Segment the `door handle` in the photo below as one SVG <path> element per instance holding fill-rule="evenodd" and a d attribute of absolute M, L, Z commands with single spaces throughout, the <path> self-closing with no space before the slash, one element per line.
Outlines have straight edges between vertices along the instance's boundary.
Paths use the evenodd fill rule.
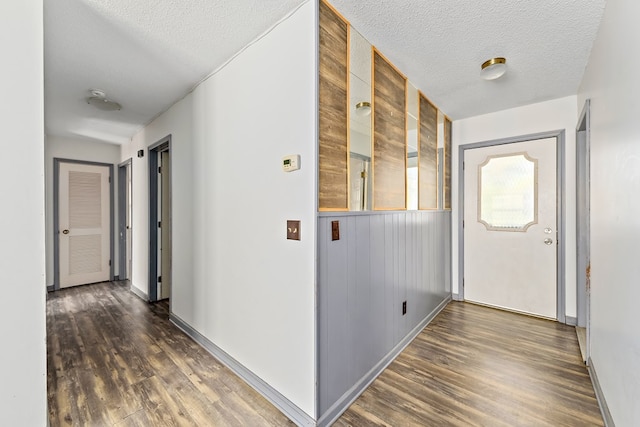
<path fill-rule="evenodd" d="M 551 245 L 553 242 L 554 241 L 550 238 L 546 238 L 544 241 L 545 244 L 547 245 Z"/>
<path fill-rule="evenodd" d="M 67 234 L 69 234 L 69 230 L 67 229 L 63 230 L 62 233 L 66 235 Z"/>

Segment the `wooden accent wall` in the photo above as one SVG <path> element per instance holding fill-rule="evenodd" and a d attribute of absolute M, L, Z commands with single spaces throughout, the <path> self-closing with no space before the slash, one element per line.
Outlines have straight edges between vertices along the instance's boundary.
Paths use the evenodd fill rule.
<path fill-rule="evenodd" d="M 438 205 L 438 178 L 437 149 L 437 138 L 438 110 L 421 92 L 419 95 L 419 109 L 418 172 L 418 208 L 422 210 L 427 209 L 437 209 Z"/>
<path fill-rule="evenodd" d="M 373 150 L 373 210 L 406 210 L 406 82 L 406 78 L 373 48 L 373 133 L 374 137 Z"/>
<path fill-rule="evenodd" d="M 444 122 L 444 158 L 443 173 L 444 177 L 443 190 L 444 197 L 443 209 L 451 209 L 451 177 L 452 155 L 452 123 L 449 118 L 445 117 Z"/>
<path fill-rule="evenodd" d="M 319 4 L 319 163 L 319 211 L 345 211 L 349 209 L 348 187 L 349 183 L 349 111 L 348 104 L 349 24 L 328 5 L 323 0 Z"/>

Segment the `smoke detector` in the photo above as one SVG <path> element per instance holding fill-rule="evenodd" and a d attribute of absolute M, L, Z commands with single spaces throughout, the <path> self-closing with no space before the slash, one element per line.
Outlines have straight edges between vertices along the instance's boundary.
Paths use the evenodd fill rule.
<path fill-rule="evenodd" d="M 117 111 L 121 110 L 122 106 L 118 103 L 112 100 L 108 99 L 105 91 L 98 89 L 90 89 L 89 91 L 91 95 L 87 99 L 87 103 L 101 110 L 106 111 Z"/>

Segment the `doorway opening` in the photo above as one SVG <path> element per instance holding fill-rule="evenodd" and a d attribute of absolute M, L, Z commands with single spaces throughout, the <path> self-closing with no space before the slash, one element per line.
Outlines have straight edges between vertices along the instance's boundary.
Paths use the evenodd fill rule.
<path fill-rule="evenodd" d="M 149 203 L 149 238 L 150 242 L 149 261 L 149 301 L 153 302 L 166 299 L 170 300 L 172 271 L 171 267 L 172 255 L 171 194 L 171 157 L 170 152 L 171 134 L 149 147 L 149 180 L 150 184 Z"/>
<path fill-rule="evenodd" d="M 118 205 L 119 237 L 119 269 L 118 280 L 130 280 L 132 275 L 132 215 L 133 211 L 132 200 L 132 160 L 131 158 L 118 165 Z"/>
<path fill-rule="evenodd" d="M 565 153 L 564 130 L 554 131 L 463 145 L 459 147 L 459 201 L 460 211 L 458 220 L 459 240 L 459 299 L 554 319 L 562 323 L 566 323 L 565 292 L 565 189 L 564 157 Z M 493 195 L 491 204 L 481 198 L 482 179 L 489 183 L 495 170 L 533 166 L 534 170 L 537 166 L 521 152 L 510 152 L 512 146 L 518 151 L 535 150 L 531 147 L 516 145 L 545 140 L 552 140 L 555 146 L 552 153 L 551 174 L 555 174 L 555 182 L 550 184 L 554 193 L 539 193 L 537 203 L 546 203 L 552 215 L 546 220 L 530 219 L 528 214 L 521 218 L 512 218 L 514 203 L 521 203 L 520 213 L 527 212 L 527 194 L 505 194 L 502 185 L 498 185 L 501 191 Z M 527 297 L 511 289 L 511 285 L 531 276 L 527 271 L 534 272 L 541 268 L 533 257 L 525 256 L 533 250 L 540 255 L 540 260 L 547 258 L 549 267 L 545 279 L 548 283 L 545 300 L 540 301 L 545 306 L 543 313 L 537 313 L 536 307 L 529 307 Z M 488 271 L 497 273 L 494 279 L 504 280 L 506 272 L 512 272 L 511 278 L 505 281 L 502 291 L 498 290 L 490 283 L 477 285 L 472 288 L 470 282 L 487 276 L 487 265 L 494 265 Z M 518 250 L 504 250 L 502 256 L 486 249 L 485 243 L 492 243 L 496 249 L 515 247 L 516 242 L 529 234 L 533 237 L 526 242 L 517 243 Z M 518 179 L 535 186 L 533 192 L 537 192 L 538 180 L 544 176 L 533 173 L 526 181 L 528 174 Z M 475 165 L 464 163 L 475 151 L 479 156 Z M 471 240 L 471 227 L 477 228 L 475 244 Z M 537 283 L 522 292 L 538 292 Z M 516 165 L 502 165 L 505 160 L 517 160 Z M 516 252 L 524 255 L 519 260 L 511 259 Z M 509 307 L 516 300 L 525 304 Z M 472 175 L 478 181 L 467 182 Z M 534 201 L 530 207 L 538 209 Z M 543 158 L 536 153 L 532 158 Z M 491 152 L 493 146 L 497 153 Z"/>
<path fill-rule="evenodd" d="M 586 101 L 576 128 L 576 225 L 577 247 L 577 310 L 576 329 L 583 359 L 586 363 L 589 359 L 590 336 L 589 331 L 590 307 L 590 99 Z"/>

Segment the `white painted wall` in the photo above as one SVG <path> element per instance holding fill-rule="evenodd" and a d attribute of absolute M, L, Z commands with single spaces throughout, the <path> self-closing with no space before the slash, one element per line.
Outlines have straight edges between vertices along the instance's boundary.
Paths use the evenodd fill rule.
<path fill-rule="evenodd" d="M 640 283 L 640 263 L 638 259 L 638 243 L 640 239 L 640 82 L 640 56 L 636 55 L 640 31 L 637 18 L 640 14 L 640 2 L 633 0 L 609 0 L 607 4 L 601 25 L 579 93 L 577 105 L 581 109 L 586 98 L 591 100 L 591 358 L 614 422 L 617 427 L 640 426 Z"/>
<path fill-rule="evenodd" d="M 131 143 L 122 147 L 121 159 L 133 157 L 134 213 L 133 285 L 146 293 L 148 286 L 148 189 L 147 152 L 142 160 L 134 153 L 172 134 L 173 242 L 172 311 L 312 417 L 315 413 L 315 353 L 316 149 L 317 73 L 316 2 L 309 2 L 252 45 L 134 137 Z M 302 169 L 291 173 L 282 172 L 281 159 L 286 154 L 300 154 Z M 302 241 L 286 241 L 286 219 L 301 220 Z"/>
<path fill-rule="evenodd" d="M 458 274 L 458 218 L 460 211 L 458 200 L 459 181 L 458 176 L 458 149 L 460 145 L 562 129 L 566 129 L 565 138 L 566 160 L 565 164 L 566 182 L 565 186 L 566 204 L 566 225 L 565 229 L 566 247 L 566 316 L 576 317 L 576 284 L 575 185 L 575 128 L 577 124 L 578 114 L 576 96 L 571 96 L 554 100 L 456 121 L 453 123 L 452 189 L 453 229 L 452 287 L 454 295 L 458 293 L 458 286 L 461 281 Z"/>
<path fill-rule="evenodd" d="M 2 240 L 0 247 L 0 267 L 4 289 L 0 314 L 0 336 L 2 340 L 0 355 L 0 426 L 47 426 L 45 298 L 44 223 L 44 176 L 43 51 L 42 0 L 24 0 L 16 2 L 0 1 L 0 43 L 3 59 L 0 69 L 0 91 L 2 98 L 0 114 L 3 139 L 2 146 L 3 164 L 0 170 L 0 192 L 3 198 L 3 207 L 0 211 L 0 220 L 3 225 Z"/>
<path fill-rule="evenodd" d="M 59 158 L 114 164 L 113 176 L 114 188 L 114 248 L 115 252 L 114 259 L 114 274 L 118 275 L 118 227 L 117 204 L 118 200 L 117 193 L 117 166 L 120 161 L 120 149 L 119 145 L 104 143 L 88 139 L 63 137 L 52 135 L 46 135 L 44 148 L 45 154 L 45 209 L 46 227 L 45 231 L 46 251 L 46 285 L 51 286 L 54 282 L 54 255 L 53 250 L 54 242 L 53 205 L 54 185 L 53 168 L 54 158 Z"/>

